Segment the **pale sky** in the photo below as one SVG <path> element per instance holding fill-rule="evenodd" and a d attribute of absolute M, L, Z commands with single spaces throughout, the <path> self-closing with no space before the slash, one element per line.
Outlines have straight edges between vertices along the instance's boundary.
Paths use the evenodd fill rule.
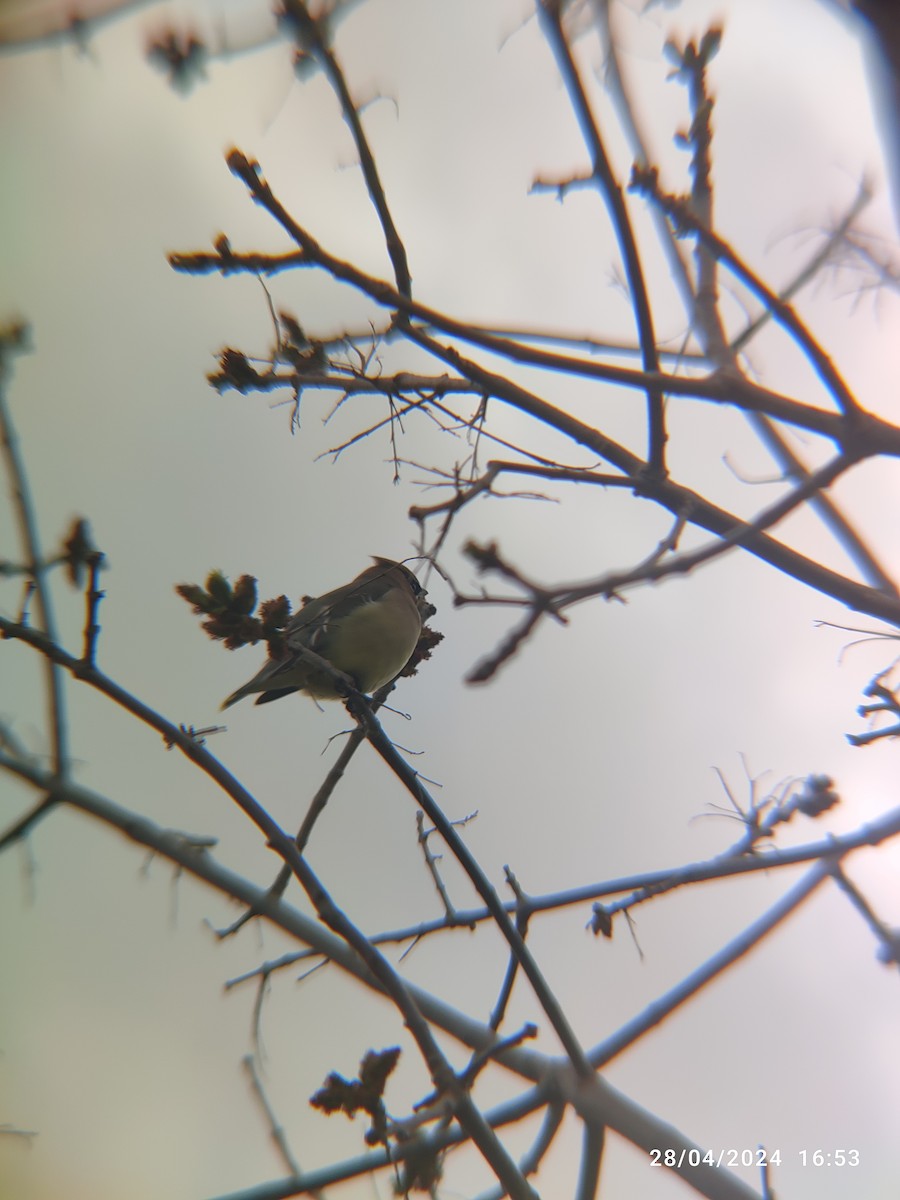
<path fill-rule="evenodd" d="M 107 557 L 99 665 L 176 723 L 213 724 L 220 700 L 259 668 L 261 649 L 230 654 L 208 641 L 173 587 L 215 569 L 258 576 L 262 595 L 320 593 L 353 577 L 373 555 L 412 554 L 411 504 L 434 502 L 420 466 L 408 466 L 395 486 L 385 432 L 334 459 L 320 455 L 385 413 L 382 401 L 348 403 L 325 425 L 334 397 L 305 395 L 297 434 L 277 397 L 213 393 L 204 378 L 224 344 L 263 356 L 273 339 L 267 300 L 255 279 L 177 276 L 165 253 L 206 249 L 224 231 L 235 248 L 279 252 L 292 247 L 223 163 L 232 145 L 257 158 L 280 200 L 334 253 L 388 278 L 382 240 L 333 97 L 321 78 L 296 82 L 283 44 L 215 64 L 188 98 L 173 93 L 142 58 L 143 42 L 178 11 L 235 41 L 269 25 L 262 5 L 151 5 L 97 33 L 84 56 L 66 46 L 1 57 L 0 314 L 30 321 L 36 353 L 18 360 L 9 393 L 46 549 L 82 514 Z M 708 858 L 737 840 L 738 825 L 709 814 L 727 802 L 714 767 L 746 801 L 745 768 L 769 783 L 817 772 L 834 776 L 844 803 L 823 821 L 793 823 L 778 839 L 783 846 L 850 831 L 896 804 L 896 747 L 850 748 L 863 686 L 892 659 L 888 642 L 840 652 L 851 638 L 814 622 L 873 625 L 744 555 L 734 555 L 689 577 L 574 610 L 568 627 L 546 626 L 490 686 L 473 689 L 463 678 L 510 626 L 504 609 L 455 608 L 438 576 L 428 583 L 445 640 L 415 679 L 402 681 L 386 723 L 454 819 L 479 810 L 464 836 L 503 896 L 505 863 L 533 895 Z M 239 1065 L 251 1048 L 253 987 L 223 991 L 224 982 L 295 946 L 258 922 L 223 944 L 209 932 L 239 915 L 219 897 L 84 817 L 60 811 L 0 860 L 0 1123 L 38 1132 L 31 1146 L 0 1138 L 15 1200 L 190 1200 L 229 1194 L 284 1175 Z M 529 196 L 531 182 L 585 169 L 584 148 L 551 56 L 525 3 L 371 1 L 340 23 L 335 47 L 359 101 L 422 302 L 478 323 L 632 336 L 606 215 L 595 196 Z M 780 1148 L 779 1200 L 895 1197 L 900 1074 L 896 974 L 876 963 L 873 937 L 836 889 L 826 886 L 775 935 L 607 1069 L 609 1082 L 704 1146 Z M 718 228 L 775 288 L 784 286 L 850 204 L 864 175 L 876 191 L 863 226 L 889 240 L 893 226 L 860 49 L 834 11 L 812 0 L 687 0 L 677 9 L 615 6 L 623 59 L 653 151 L 675 179 L 685 164 L 671 137 L 685 120 L 684 97 L 660 59 L 660 44 L 724 20 L 724 46 L 713 67 Z M 800 874 L 778 872 L 682 891 L 635 913 L 641 957 L 623 924 L 612 943 L 591 938 L 587 903 L 535 921 L 528 941 L 587 1047 L 596 1044 L 700 964 L 784 894 Z M 276 976 L 263 1013 L 266 1087 L 296 1155 L 307 1168 L 363 1152 L 362 1126 L 311 1112 L 307 1100 L 332 1069 L 351 1076 L 367 1048 L 401 1044 L 405 1052 L 390 1102 L 398 1114 L 430 1090 L 395 1011 L 331 969 L 298 984 L 295 969 Z M 246 819 L 178 754 L 90 689 L 73 682 L 66 689 L 76 780 L 164 826 L 215 837 L 221 861 L 265 886 L 278 866 Z M 310 862 L 368 934 L 432 918 L 441 912 L 417 845 L 413 806 L 380 765 L 361 754 L 317 827 Z M 652 551 L 669 526 L 648 504 L 600 492 L 473 505 L 455 526 L 441 561 L 468 590 L 478 581 L 460 551 L 467 537 L 490 540 L 534 579 L 578 578 L 632 565 Z M 346 714 L 294 698 L 265 707 L 237 706 L 209 747 L 291 831 L 338 752 Z M 898 303 L 889 293 L 859 293 L 858 278 L 830 273 L 802 294 L 801 311 L 868 408 L 895 419 Z M 673 401 L 673 470 L 726 504 L 761 506 L 773 467 L 736 414 Z M 485 930 L 431 938 L 397 965 L 409 978 L 486 1021 L 506 963 L 496 938 Z M 271 279 L 272 299 L 322 337 L 376 318 L 378 312 L 306 271 Z M 36 756 L 47 754 L 39 664 L 27 646 L 0 642 L 0 716 Z M 895 573 L 898 476 L 888 461 L 854 473 L 834 493 Z M 640 447 L 642 408 L 634 395 L 543 377 L 542 392 Z M 603 1196 L 684 1197 L 684 1186 L 612 1137 L 604 1160 Z M 883 920 L 897 924 L 899 850 L 892 846 L 852 857 L 847 868 Z M 804 400 L 815 396 L 806 366 L 768 332 L 749 355 L 756 378 Z M 573 1122 L 534 1181 L 544 1197 L 571 1195 L 580 1143 Z M 400 453 L 416 464 L 448 466 L 464 447 L 413 419 Z M 686 327 L 664 268 L 647 255 L 660 335 L 678 345 Z M 59 579 L 54 595 L 63 643 L 79 651 L 84 602 Z M 448 1163 L 446 1197 L 476 1196 L 491 1184 L 478 1158 Z M 799 518 L 784 534 L 841 570 L 844 557 L 810 519 Z M 572 455 L 514 413 L 497 413 L 497 429 L 549 454 Z M 539 1020 L 538 1050 L 558 1051 L 526 988 L 518 988 L 507 1026 Z M 800 1152 L 858 1147 L 859 1168 L 802 1168 Z M 37 797 L 0 777 L 0 828 L 7 828 Z M 596 102 L 622 180 L 631 160 L 599 87 Z M 20 554 L 6 505 L 0 508 L 0 559 Z M 351 1184 L 340 1196 L 390 1195 L 385 1176 Z M 514 1094 L 507 1076 L 485 1076 L 479 1102 Z M 0 578 L 0 612 L 18 613 L 21 583 Z M 455 902 L 472 905 L 470 887 L 445 863 Z M 598 43 L 587 35 L 578 51 L 600 79 Z M 426 362 L 389 348 L 384 370 Z M 728 296 L 723 309 L 739 328 L 741 298 Z M 516 1154 L 529 1144 L 531 1128 L 510 1139 Z M 637 205 L 639 236 L 653 236 Z M 820 448 L 795 442 L 812 463 Z"/>

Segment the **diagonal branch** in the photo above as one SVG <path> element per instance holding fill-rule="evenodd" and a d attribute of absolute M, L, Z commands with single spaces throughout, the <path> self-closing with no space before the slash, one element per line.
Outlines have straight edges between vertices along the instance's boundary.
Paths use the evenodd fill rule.
<path fill-rule="evenodd" d="M 791 306 L 770 289 L 725 240 L 703 225 L 680 198 L 663 192 L 659 187 L 655 170 L 635 168 L 632 177 L 632 188 L 659 205 L 682 232 L 696 236 L 717 259 L 725 263 L 732 272 L 759 300 L 775 321 L 787 331 L 804 353 L 845 416 L 852 419 L 862 412 L 855 398 L 832 362 Z"/>
<path fill-rule="evenodd" d="M 393 220 L 376 164 L 341 67 L 322 35 L 321 22 L 313 18 L 303 0 L 282 0 L 284 17 L 295 27 L 298 43 L 302 49 L 312 54 L 320 66 L 339 100 L 343 116 L 353 136 L 367 188 L 382 227 L 398 290 L 404 296 L 411 296 L 411 281 L 405 248 Z"/>
<path fill-rule="evenodd" d="M 673 278 L 692 321 L 692 330 L 707 357 L 721 367 L 737 367 L 737 354 L 772 317 L 768 307 L 729 343 L 716 304 L 701 303 L 701 288 L 695 289 L 671 225 L 658 205 L 652 205 L 650 211 Z M 610 24 L 610 0 L 594 0 L 594 8 L 607 61 L 606 80 L 635 158 L 645 167 L 652 160 L 637 122 L 636 115 L 619 66 L 616 43 Z M 881 590 L 894 588 L 890 577 L 831 498 L 822 491 L 811 498 L 811 504 L 856 565 L 866 580 Z M 779 296 L 787 303 L 821 270 L 847 236 L 859 214 L 871 199 L 871 189 L 863 183 L 849 208 L 819 248 Z M 786 475 L 799 481 L 806 472 L 804 465 L 769 418 L 759 413 L 747 412 L 747 419 Z M 708 108 L 713 104 L 702 75 L 700 55 L 691 56 L 695 69 L 689 78 L 697 85 L 691 89 L 692 110 L 695 123 L 702 132 L 708 126 Z M 712 228 L 711 202 L 704 208 L 705 194 L 698 194 L 698 180 L 694 181 L 694 203 L 707 228 Z M 716 263 L 715 256 L 705 251 L 702 261 L 710 272 Z M 707 166 L 702 183 L 708 184 L 709 172 Z M 702 108 L 706 119 L 696 122 Z M 706 284 L 709 293 L 714 286 L 714 282 Z"/>
<path fill-rule="evenodd" d="M 742 957 L 751 951 L 759 942 L 788 917 L 828 878 L 839 860 L 839 856 L 828 856 L 815 863 L 799 882 L 765 913 L 751 923 L 741 934 L 719 950 L 700 967 L 630 1020 L 614 1034 L 592 1049 L 589 1054 L 592 1065 L 599 1069 L 659 1024 Z"/>
<path fill-rule="evenodd" d="M 689 522 L 723 538 L 731 537 L 736 529 L 744 530 L 749 523 L 715 505 L 694 491 L 671 480 L 648 477 L 642 460 L 604 434 L 578 420 L 504 377 L 494 374 L 463 355 L 453 347 L 439 342 L 414 325 L 409 327 L 409 337 L 436 356 L 483 386 L 485 390 L 591 450 L 640 482 L 635 485 L 635 494 L 657 502 L 677 517 L 684 515 Z M 777 569 L 852 608 L 879 616 L 893 624 L 900 625 L 900 597 L 856 582 L 792 549 L 765 533 L 750 529 L 740 540 L 745 549 Z"/>
<path fill-rule="evenodd" d="M 610 214 L 624 264 L 629 293 L 634 310 L 644 371 L 655 376 L 659 370 L 652 313 L 639 252 L 622 190 L 615 178 L 597 123 L 561 24 L 561 6 L 558 0 L 537 0 L 537 12 L 557 61 L 592 161 L 592 178 L 597 181 Z M 649 470 L 655 474 L 665 474 L 665 445 L 667 438 L 665 424 L 663 390 L 658 382 L 650 380 L 647 384 L 649 442 L 647 457 Z"/>
<path fill-rule="evenodd" d="M 0 448 L 7 470 L 13 502 L 29 575 L 34 583 L 36 605 L 40 626 L 50 639 L 55 641 L 57 636 L 51 596 L 46 580 L 46 565 L 41 551 L 36 516 L 24 466 L 19 450 L 18 440 L 6 396 L 6 387 L 10 374 L 9 361 L 13 353 L 23 348 L 27 335 L 23 328 L 11 331 L 0 331 Z M 57 664 L 45 658 L 45 675 L 52 742 L 54 773 L 63 776 L 69 771 L 68 742 L 62 676 Z"/>
<path fill-rule="evenodd" d="M 220 864 L 197 841 L 177 832 L 164 830 L 137 813 L 122 808 L 94 792 L 75 783 L 55 779 L 48 771 L 13 760 L 0 751 L 0 766 L 50 793 L 57 803 L 67 803 L 174 862 L 190 874 L 253 909 L 357 978 L 360 982 L 381 992 L 385 989 L 354 950 L 322 925 L 282 901 L 271 901 L 262 890 Z M 656 1146 L 665 1145 L 687 1154 L 698 1147 L 678 1131 L 600 1079 L 591 1087 L 569 1082 L 572 1068 L 556 1069 L 553 1061 L 537 1051 L 517 1045 L 502 1049 L 495 1057 L 505 1067 L 539 1086 L 485 1116 L 492 1127 L 513 1122 L 551 1101 L 572 1103 L 593 1121 L 607 1125 L 648 1154 Z M 490 1051 L 498 1040 L 493 1031 L 415 985 L 405 985 L 423 1017 L 474 1050 Z M 388 1163 L 382 1152 L 375 1152 L 325 1170 L 331 1174 L 310 1172 L 299 1180 L 291 1178 L 236 1194 L 230 1200 L 279 1200 Z M 708 1200 L 759 1200 L 754 1191 L 726 1171 L 692 1168 L 684 1176 Z M 458 1131 L 443 1135 L 446 1145 L 463 1142 L 466 1136 Z M 173 744 L 182 732 L 169 725 Z"/>

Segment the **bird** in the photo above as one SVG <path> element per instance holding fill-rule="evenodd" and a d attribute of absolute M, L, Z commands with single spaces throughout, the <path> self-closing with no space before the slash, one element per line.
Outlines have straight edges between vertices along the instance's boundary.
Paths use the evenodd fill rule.
<path fill-rule="evenodd" d="M 314 660 L 314 655 L 347 676 L 361 692 L 370 694 L 394 678 L 407 665 L 419 640 L 423 620 L 436 611 L 425 599 L 427 592 L 407 566 L 393 560 L 373 556 L 374 565 L 364 570 L 348 584 L 311 599 L 293 616 L 284 630 L 284 651 L 278 658 L 271 658 L 253 678 L 226 698 L 220 707 L 223 711 L 248 695 L 260 693 L 255 704 L 264 704 L 299 691 L 317 700 L 336 700 L 345 698 L 330 673 Z"/>

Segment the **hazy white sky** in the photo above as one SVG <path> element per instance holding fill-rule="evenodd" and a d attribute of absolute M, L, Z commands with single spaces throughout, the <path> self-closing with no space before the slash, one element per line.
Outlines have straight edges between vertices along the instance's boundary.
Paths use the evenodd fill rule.
<path fill-rule="evenodd" d="M 46 547 L 81 513 L 108 557 L 99 660 L 104 669 L 176 722 L 211 723 L 220 699 L 257 668 L 259 652 L 230 655 L 208 642 L 172 586 L 215 568 L 258 575 L 262 595 L 319 593 L 353 576 L 372 553 L 403 557 L 413 545 L 408 506 L 432 500 L 414 466 L 394 486 L 385 433 L 334 460 L 319 455 L 385 412 L 349 404 L 325 424 L 329 398 L 305 396 L 299 434 L 272 399 L 215 394 L 204 380 L 223 344 L 264 355 L 273 337 L 267 303 L 256 280 L 179 277 L 166 264 L 167 251 L 203 249 L 223 230 L 236 248 L 290 248 L 223 164 L 232 144 L 258 158 L 280 199 L 333 252 L 387 277 L 382 241 L 333 98 L 321 78 L 296 83 L 282 45 L 217 64 L 188 99 L 172 93 L 142 59 L 143 40 L 177 10 L 234 41 L 269 26 L 263 8 L 247 3 L 152 7 L 97 34 L 83 56 L 67 46 L 1 58 L 0 316 L 23 315 L 33 326 L 35 355 L 19 360 L 10 394 Z M 429 584 L 446 640 L 417 678 L 399 688 L 390 732 L 412 750 L 449 816 L 480 812 L 465 836 L 498 888 L 507 862 L 532 894 L 703 858 L 734 842 L 737 826 L 700 816 L 725 801 L 714 766 L 746 800 L 744 765 L 770 782 L 820 771 L 835 777 L 845 802 L 828 820 L 785 831 L 785 844 L 852 829 L 896 803 L 895 748 L 850 749 L 862 685 L 891 657 L 881 644 L 838 655 L 846 639 L 813 623 L 858 619 L 749 558 L 736 556 L 690 578 L 632 594 L 627 605 L 584 605 L 566 628 L 547 627 L 490 687 L 471 689 L 462 679 L 508 626 L 504 611 L 453 608 L 439 578 Z M 223 982 L 291 948 L 285 937 L 253 926 L 224 944 L 209 934 L 237 913 L 87 819 L 61 811 L 0 862 L 1 1121 L 39 1132 L 31 1148 L 0 1142 L 17 1200 L 192 1198 L 225 1194 L 283 1175 L 238 1065 L 250 1048 L 253 989 L 222 993 Z M 629 337 L 630 307 L 613 279 L 613 240 L 596 198 L 528 196 L 531 181 L 583 169 L 585 154 L 552 59 L 524 2 L 396 3 L 361 4 L 338 28 L 336 47 L 360 102 L 422 301 L 468 319 Z M 785 1199 L 895 1196 L 899 1040 L 895 976 L 875 963 L 872 938 L 842 897 L 827 887 L 777 935 L 608 1069 L 612 1083 L 704 1145 L 781 1148 L 785 1165 L 773 1184 Z M 864 223 L 889 239 L 892 227 L 860 50 L 839 18 L 814 0 L 688 2 L 673 10 L 615 6 L 624 59 L 655 154 L 673 172 L 684 168 L 670 137 L 684 117 L 683 97 L 660 64 L 660 43 L 724 18 L 725 42 L 715 65 L 717 214 L 721 230 L 775 286 L 784 286 L 869 175 L 878 192 Z M 641 959 L 622 928 L 611 944 L 585 934 L 588 906 L 535 922 L 530 941 L 586 1046 L 600 1041 L 732 937 L 791 886 L 792 874 L 686 891 L 638 913 Z M 276 979 L 263 1016 L 267 1086 L 298 1158 L 309 1167 L 363 1150 L 359 1129 L 311 1113 L 306 1100 L 333 1068 L 350 1075 L 368 1046 L 405 1045 L 393 1103 L 398 1111 L 428 1091 L 394 1012 L 329 970 L 298 986 L 289 972 Z M 73 683 L 67 693 L 77 780 L 166 826 L 216 836 L 222 861 L 266 884 L 277 866 L 243 817 L 180 758 L 90 690 Z M 414 811 L 378 765 L 360 757 L 317 828 L 310 861 L 368 933 L 432 917 L 439 911 L 415 842 Z M 465 585 L 476 581 L 458 551 L 467 536 L 491 539 L 536 579 L 594 574 L 639 561 L 667 531 L 660 516 L 616 495 L 562 496 L 565 505 L 507 502 L 473 506 L 455 528 L 444 562 Z M 342 709 L 295 701 L 235 709 L 211 747 L 287 828 L 295 828 L 337 749 L 328 739 L 347 725 Z M 894 419 L 898 303 L 832 274 L 803 296 L 803 311 L 867 406 Z M 735 414 L 710 412 L 672 404 L 674 469 L 736 506 L 772 467 Z M 485 1020 L 505 964 L 492 935 L 456 934 L 422 944 L 402 965 L 409 977 Z M 39 672 L 28 648 L 0 642 L 0 713 L 36 755 L 47 753 Z M 377 314 L 306 272 L 274 278 L 271 294 L 313 333 L 329 335 Z M 886 465 L 851 477 L 837 493 L 895 571 L 898 476 Z M 615 435 L 640 446 L 641 415 L 632 397 L 551 379 L 548 398 L 608 420 Z M 683 1187 L 612 1138 L 604 1169 L 604 1195 L 684 1196 Z M 855 857 L 850 871 L 886 920 L 897 920 L 897 849 Z M 754 372 L 776 389 L 812 397 L 809 373 L 773 334 L 750 353 Z M 535 1181 L 546 1196 L 570 1195 L 579 1145 L 572 1127 Z M 447 438 L 413 420 L 400 453 L 421 465 L 448 462 Z M 685 326 L 663 267 L 647 262 L 659 300 L 658 331 L 677 345 Z M 858 1148 L 863 1161 L 854 1172 L 800 1167 L 800 1150 Z M 79 647 L 82 599 L 59 586 L 56 603 L 63 640 Z M 476 1195 L 487 1181 L 473 1156 L 447 1177 L 446 1196 Z M 827 537 L 801 518 L 790 536 L 843 568 Z M 0 813 L 5 828 L 34 798 L 2 778 Z M 0 559 L 19 553 L 7 508 L 0 509 Z M 498 427 L 553 454 L 516 415 Z M 536 1016 L 524 988 L 515 997 L 508 1026 Z M 0 580 L 0 610 L 18 611 L 19 583 Z M 620 135 L 609 139 L 622 178 L 630 160 Z M 485 1079 L 479 1099 L 507 1094 L 505 1081 Z M 580 51 L 600 74 L 597 43 L 586 37 Z M 457 903 L 473 900 L 448 864 Z M 389 350 L 385 369 L 410 361 Z M 367 1180 L 345 1194 L 373 1195 Z"/>

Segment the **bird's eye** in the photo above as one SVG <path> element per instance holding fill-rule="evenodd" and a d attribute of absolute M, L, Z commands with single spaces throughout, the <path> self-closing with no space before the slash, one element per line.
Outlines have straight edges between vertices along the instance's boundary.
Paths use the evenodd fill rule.
<path fill-rule="evenodd" d="M 426 594 L 425 590 L 413 573 L 404 567 L 405 572 L 409 581 L 411 587 L 414 593 L 417 597 Z"/>

